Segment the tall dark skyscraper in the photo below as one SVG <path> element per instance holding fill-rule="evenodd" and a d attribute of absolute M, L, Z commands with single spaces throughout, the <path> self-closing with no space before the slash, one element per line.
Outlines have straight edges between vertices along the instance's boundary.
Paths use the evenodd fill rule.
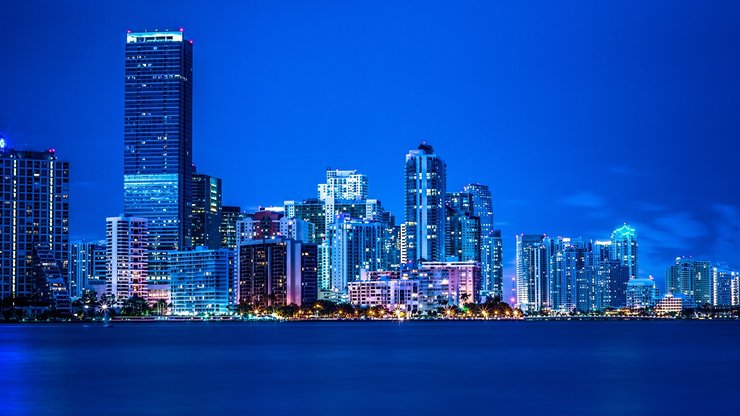
<path fill-rule="evenodd" d="M 59 289 L 66 285 L 69 245 L 69 162 L 58 160 L 53 149 L 45 151 L 19 151 L 4 148 L 4 140 L 0 137 L 0 175 L 2 179 L 0 186 L 0 299 L 12 296 L 27 296 L 40 292 L 45 295 L 52 284 Z"/>
<path fill-rule="evenodd" d="M 192 43 L 186 39 L 181 31 L 131 32 L 127 33 L 125 54 L 124 185 L 124 215 L 147 218 L 150 235 L 150 280 L 154 283 L 167 281 L 166 250 L 180 250 L 191 245 L 191 221 L 193 164 L 192 159 L 192 113 L 193 67 Z"/>
<path fill-rule="evenodd" d="M 405 168 L 405 222 L 402 255 L 405 262 L 414 262 L 422 259 L 430 261 L 445 261 L 445 226 L 446 166 L 445 162 L 435 154 L 432 146 L 424 142 L 416 150 L 412 150 L 406 155 Z"/>
<path fill-rule="evenodd" d="M 213 249 L 221 248 L 221 236 L 220 231 L 222 208 L 222 183 L 221 179 L 206 174 L 194 173 L 192 180 L 192 221 L 191 225 L 192 241 L 193 246 L 204 246 Z"/>

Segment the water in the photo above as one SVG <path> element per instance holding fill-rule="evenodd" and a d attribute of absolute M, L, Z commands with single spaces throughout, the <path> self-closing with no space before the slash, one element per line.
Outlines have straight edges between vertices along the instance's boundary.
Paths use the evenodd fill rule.
<path fill-rule="evenodd" d="M 740 322 L 698 321 L 664 322 L 622 322 L 307 322 L 289 323 L 158 323 L 102 325 L 0 325 L 0 415 L 115 415 L 228 414 L 232 415 L 337 414 L 359 415 L 544 414 L 622 415 L 627 414 L 737 414 L 737 382 L 740 368 Z"/>

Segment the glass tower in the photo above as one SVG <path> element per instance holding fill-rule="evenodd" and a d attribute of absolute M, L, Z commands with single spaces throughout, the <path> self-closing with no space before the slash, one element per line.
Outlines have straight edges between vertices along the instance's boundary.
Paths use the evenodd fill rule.
<path fill-rule="evenodd" d="M 406 155 L 405 170 L 405 259 L 414 262 L 422 259 L 430 261 L 445 261 L 445 232 L 446 208 L 445 204 L 446 188 L 446 163 L 435 154 L 432 146 L 422 141 L 417 150 L 412 150 Z"/>
<path fill-rule="evenodd" d="M 166 283 L 168 276 L 165 251 L 180 250 L 191 245 L 191 183 L 193 174 L 192 153 L 192 43 L 185 40 L 184 35 L 181 31 L 131 32 L 127 34 L 125 50 L 124 177 L 124 215 L 147 219 L 149 229 L 150 267 L 150 281 Z"/>
<path fill-rule="evenodd" d="M 464 191 L 473 195 L 473 205 L 472 214 L 480 219 L 481 237 L 480 252 L 482 289 L 497 297 L 502 295 L 500 288 L 501 284 L 497 279 L 494 262 L 495 241 L 494 236 L 494 220 L 492 196 L 488 185 L 477 184 L 469 184 L 464 187 Z"/>

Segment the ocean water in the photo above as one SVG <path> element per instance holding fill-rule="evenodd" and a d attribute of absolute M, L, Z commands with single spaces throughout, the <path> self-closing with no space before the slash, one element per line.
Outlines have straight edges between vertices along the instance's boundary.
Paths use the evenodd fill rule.
<path fill-rule="evenodd" d="M 0 325 L 0 415 L 290 415 L 513 415 L 547 414 L 584 415 L 740 414 L 740 321 L 504 322 L 439 322 L 152 323 L 118 324 L 109 329 L 98 324 Z"/>

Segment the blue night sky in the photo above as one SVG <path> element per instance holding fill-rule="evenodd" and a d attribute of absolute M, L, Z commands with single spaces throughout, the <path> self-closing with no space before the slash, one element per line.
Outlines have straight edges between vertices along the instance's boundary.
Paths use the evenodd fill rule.
<path fill-rule="evenodd" d="M 445 2 L 275 1 L 230 3 L 129 1 L 124 2 L 4 1 L 0 5 L 0 131 L 15 148 L 56 148 L 59 156 L 72 162 L 72 238 L 103 238 L 105 217 L 122 211 L 123 61 L 126 30 L 185 27 L 186 36 L 194 40 L 194 157 L 199 171 L 224 178 L 224 202 L 248 209 L 314 196 L 327 168 L 357 169 L 370 176 L 371 193 L 402 220 L 404 154 L 425 138 L 448 163 L 448 190 L 457 190 L 470 181 L 489 184 L 494 192 L 495 221 L 505 234 L 506 284 L 514 274 L 514 234 L 533 233 L 607 239 L 612 229 L 628 221 L 639 233 L 641 275 L 654 274 L 662 286 L 664 269 L 676 256 L 687 255 L 740 265 L 740 197 L 737 186 L 740 115 L 740 2 L 619 1 L 549 2 Z"/>

